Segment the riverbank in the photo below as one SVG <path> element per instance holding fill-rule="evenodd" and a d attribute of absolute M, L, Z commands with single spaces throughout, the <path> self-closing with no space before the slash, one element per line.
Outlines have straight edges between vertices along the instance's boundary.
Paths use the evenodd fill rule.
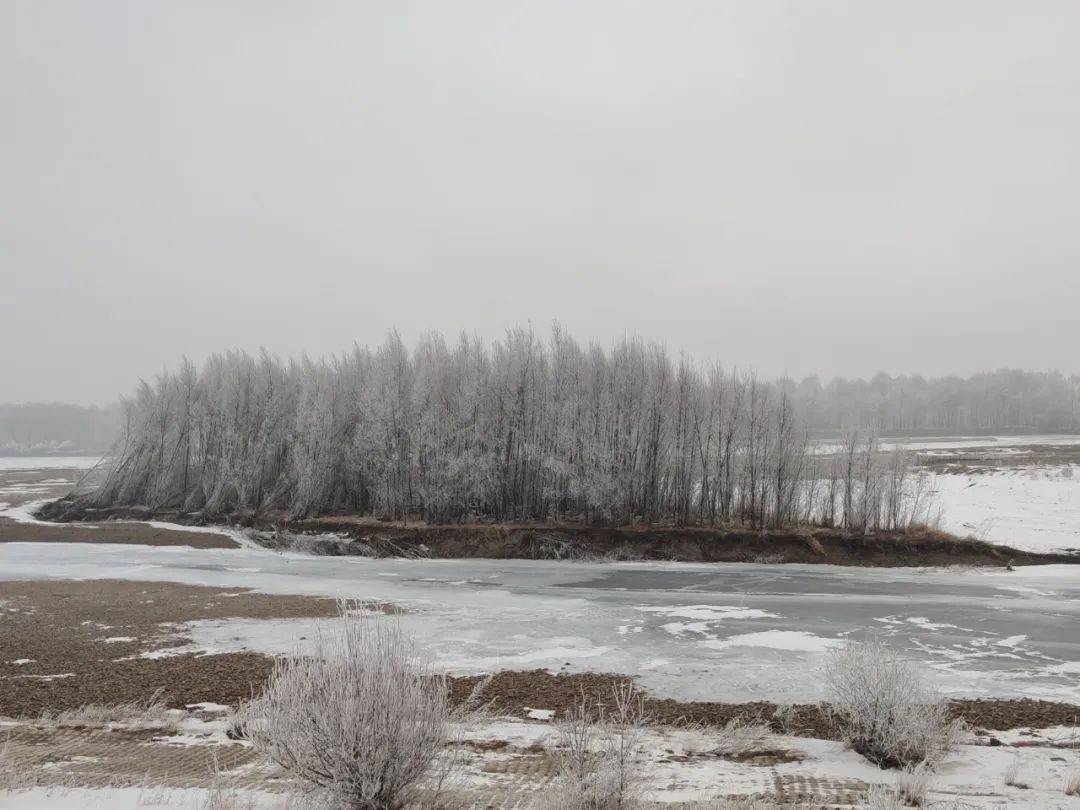
<path fill-rule="evenodd" d="M 242 526 L 253 541 L 269 549 L 301 551 L 324 556 L 408 557 L 439 559 L 478 559 L 657 561 L 722 563 L 741 562 L 820 564 L 873 567 L 948 566 L 982 566 L 999 567 L 1067 563 L 1080 563 L 1080 554 L 1026 551 L 935 530 L 881 531 L 867 534 L 813 527 L 756 530 L 743 527 L 628 526 L 612 527 L 569 524 L 461 524 L 387 523 L 364 517 L 342 515 L 300 520 L 273 514 L 225 516 L 224 521 Z M 63 525 L 102 524 L 111 521 L 159 521 L 196 527 L 208 524 L 201 514 L 151 510 L 140 507 L 89 509 L 63 498 L 45 505 L 37 516 Z M 20 537 L 30 530 L 0 527 L 0 540 L 12 533 Z"/>

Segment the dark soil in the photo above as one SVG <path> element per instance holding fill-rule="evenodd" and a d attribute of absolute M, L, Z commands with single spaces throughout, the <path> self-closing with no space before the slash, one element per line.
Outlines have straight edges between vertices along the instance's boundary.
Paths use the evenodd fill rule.
<path fill-rule="evenodd" d="M 625 676 L 595 673 L 577 674 L 553 674 L 543 670 L 498 672 L 478 698 L 499 713 L 526 717 L 526 708 L 554 710 L 556 719 L 563 716 L 586 696 L 600 711 L 611 711 L 614 687 L 633 682 Z M 818 704 L 804 704 L 782 707 L 771 702 L 731 703 L 677 701 L 653 697 L 643 693 L 646 714 L 650 721 L 659 725 L 720 727 L 735 719 L 767 722 L 776 732 L 825 739 L 838 739 L 839 731 L 835 722 Z M 1025 727 L 1039 728 L 1080 725 L 1080 706 L 1046 701 L 985 699 L 951 701 L 953 716 L 962 718 L 974 728 L 991 731 Z M 456 700 L 464 700 L 481 681 L 480 677 L 453 679 L 452 692 Z"/>
<path fill-rule="evenodd" d="M 77 676 L 50 681 L 0 680 L 0 716 L 36 718 L 46 711 L 56 712 L 96 703 L 112 704 L 148 700 L 161 688 L 161 697 L 171 708 L 182 708 L 186 705 L 205 701 L 233 705 L 260 692 L 272 666 L 272 659 L 256 653 L 231 653 L 214 655 L 186 655 L 156 659 L 137 659 L 126 661 L 72 661 L 73 666 L 66 671 L 78 670 Z"/>
<path fill-rule="evenodd" d="M 157 546 L 187 546 L 201 549 L 238 547 L 232 539 L 221 533 L 193 530 L 174 530 L 157 528 L 141 523 L 110 522 L 104 526 L 97 524 L 37 524 L 21 523 L 0 516 L 0 542 L 64 542 L 133 544 Z M 68 494 L 86 472 L 82 470 L 64 469 L 0 470 L 0 501 L 16 506 L 50 497 L 56 498 Z"/>
<path fill-rule="evenodd" d="M 656 560 L 702 562 L 752 562 L 821 563 L 863 566 L 976 565 L 1039 564 L 1054 562 L 1080 562 L 1080 555 L 1034 554 L 932 531 L 904 532 L 880 532 L 870 536 L 820 529 L 754 531 L 743 528 L 653 527 L 622 527 L 498 525 L 426 526 L 405 529 L 351 523 L 348 519 L 328 518 L 293 523 L 286 528 L 302 532 L 337 532 L 384 555 L 542 559 L 605 558 L 617 560 Z"/>
<path fill-rule="evenodd" d="M 162 583 L 116 581 L 0 581 L 0 716 L 36 716 L 47 710 L 62 710 L 90 703 L 116 703 L 147 699 L 162 687 L 164 699 L 173 707 L 203 701 L 233 703 L 259 690 L 269 672 L 271 660 L 259 654 L 187 655 L 150 659 L 134 657 L 143 652 L 175 646 L 186 640 L 176 623 L 200 619 L 321 617 L 337 615 L 336 600 L 307 597 L 258 594 L 242 589 L 225 589 Z M 41 677 L 68 673 L 74 676 L 46 680 Z M 130 638 L 135 640 L 106 642 L 105 638 Z M 14 664 L 19 659 L 32 659 L 30 663 Z"/>
<path fill-rule="evenodd" d="M 187 546 L 200 549 L 236 548 L 238 544 L 225 534 L 193 530 L 175 530 L 156 528 L 143 523 L 110 522 L 105 524 L 39 524 L 19 523 L 7 518 L 0 517 L 0 542 L 69 543 L 107 543 L 161 546 Z"/>

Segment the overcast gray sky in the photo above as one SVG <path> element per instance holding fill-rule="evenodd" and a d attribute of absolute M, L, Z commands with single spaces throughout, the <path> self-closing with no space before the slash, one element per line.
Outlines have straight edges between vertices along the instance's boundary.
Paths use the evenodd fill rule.
<path fill-rule="evenodd" d="M 777 374 L 961 373 L 1004 366 L 1080 371 L 1080 10 L 1079 2 L 805 2 L 582 2 L 151 2 L 0 0 L 4 10 L 0 214 L 0 401 L 108 402 L 163 366 L 232 346 L 320 354 L 379 339 L 395 325 L 409 341 L 426 329 L 499 336 L 507 326 L 531 320 L 542 331 L 557 317 L 578 339 L 608 342 L 628 332 L 664 339 L 672 349 Z"/>

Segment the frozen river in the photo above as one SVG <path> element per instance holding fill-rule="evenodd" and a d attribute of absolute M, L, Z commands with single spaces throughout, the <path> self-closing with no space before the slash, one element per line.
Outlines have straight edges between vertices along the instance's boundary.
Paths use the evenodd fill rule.
<path fill-rule="evenodd" d="M 1069 566 L 987 571 L 848 568 L 792 565 L 640 563 L 613 564 L 480 560 L 375 560 L 278 554 L 259 549 L 199 550 L 183 547 L 0 543 L 0 579 L 61 577 L 160 580 L 265 591 L 393 601 L 410 612 L 402 620 L 444 667 L 456 673 L 535 668 L 570 671 L 617 671 L 639 676 L 642 684 L 665 697 L 720 700 L 812 700 L 821 697 L 818 672 L 829 647 L 876 634 L 910 657 L 927 662 L 947 692 L 975 696 L 1023 696 L 1080 702 L 1080 569 Z M 192 631 L 197 647 L 208 650 L 289 650 L 310 633 L 310 621 L 256 622 L 197 623 Z"/>

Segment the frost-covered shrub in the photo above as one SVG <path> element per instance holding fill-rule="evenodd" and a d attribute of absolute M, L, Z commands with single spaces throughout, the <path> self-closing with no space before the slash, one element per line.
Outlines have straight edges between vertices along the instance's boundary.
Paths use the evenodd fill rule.
<path fill-rule="evenodd" d="M 1011 786 L 1015 787 L 1019 785 L 1019 776 L 1022 764 L 1021 757 L 1017 754 L 1003 772 L 1003 783 L 1007 786 Z"/>
<path fill-rule="evenodd" d="M 415 803 L 424 791 L 436 787 L 453 763 L 445 753 L 453 722 L 465 717 L 449 708 L 447 680 L 420 656 L 395 622 L 356 615 L 353 611 L 343 610 L 336 635 L 318 634 L 313 655 L 294 655 L 277 660 L 263 695 L 241 707 L 239 724 L 254 747 L 311 787 L 326 792 L 338 806 L 352 810 L 397 810 Z"/>
<path fill-rule="evenodd" d="M 1065 794 L 1069 796 L 1080 796 L 1080 768 L 1067 775 L 1065 785 Z"/>
<path fill-rule="evenodd" d="M 922 807 L 926 802 L 932 780 L 932 770 L 925 761 L 912 766 L 908 766 L 897 776 L 896 791 L 901 800 L 909 807 Z"/>
<path fill-rule="evenodd" d="M 930 687 L 921 671 L 910 662 L 897 659 L 877 640 L 865 643 L 849 645 L 833 653 L 826 666 L 826 685 L 830 707 L 848 745 L 866 758 L 882 767 L 914 766 L 925 761 L 932 765 L 956 744 L 963 725 L 948 717 L 948 704 L 940 694 Z"/>
<path fill-rule="evenodd" d="M 860 810 L 906 810 L 906 805 L 900 797 L 897 792 L 883 785 L 872 785 L 869 789 L 866 798 L 860 805 Z"/>
<path fill-rule="evenodd" d="M 731 720 L 721 729 L 716 733 L 713 753 L 723 756 L 738 756 L 760 751 L 766 746 L 766 742 L 773 736 L 771 729 L 767 724 L 760 721 L 747 721 L 738 717 Z"/>
<path fill-rule="evenodd" d="M 0 747 L 0 792 L 11 792 L 29 789 L 37 783 L 36 775 L 26 763 L 18 760 L 12 755 L 10 741 L 5 741 Z"/>
<path fill-rule="evenodd" d="M 605 716 L 585 695 L 558 726 L 559 744 L 556 754 L 557 775 L 543 804 L 553 810 L 629 810 L 641 806 L 642 779 L 640 758 L 641 736 L 644 724 L 643 702 L 630 684 L 614 687 L 614 710 Z"/>

